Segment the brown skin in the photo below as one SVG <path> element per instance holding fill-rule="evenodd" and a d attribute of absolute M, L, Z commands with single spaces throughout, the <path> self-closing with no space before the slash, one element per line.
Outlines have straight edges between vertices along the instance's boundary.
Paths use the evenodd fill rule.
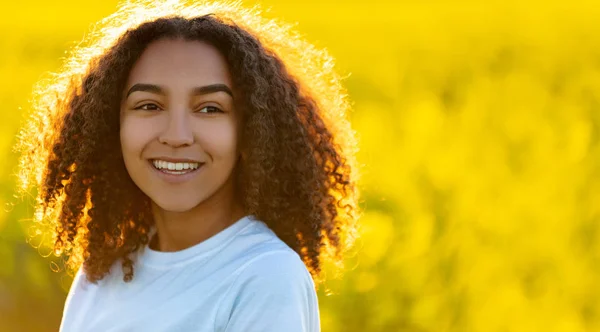
<path fill-rule="evenodd" d="M 333 116 L 346 111 L 343 89 L 333 83 L 332 89 L 318 90 L 318 95 L 289 73 L 284 63 L 273 50 L 266 48 L 256 36 L 225 19 L 209 15 L 194 18 L 170 17 L 144 23 L 129 30 L 88 64 L 86 74 L 64 72 L 66 92 L 44 91 L 43 103 L 21 136 L 19 144 L 23 154 L 20 172 L 22 184 L 36 184 L 39 188 L 37 207 L 41 219 L 49 223 L 55 232 L 55 253 L 68 255 L 67 265 L 75 270 L 82 264 L 87 278 L 91 283 L 102 279 L 116 262 L 121 264 L 126 282 L 134 278 L 134 263 L 130 256 L 149 243 L 149 230 L 156 225 L 159 235 L 158 249 L 166 251 L 179 250 L 204 240 L 243 215 L 251 214 L 267 224 L 283 241 L 300 255 L 318 286 L 323 262 L 327 261 L 340 266 L 345 252 L 354 238 L 358 213 L 353 152 L 341 147 L 353 144 L 353 134 L 343 117 Z M 187 183 L 175 185 L 154 181 L 147 159 L 158 157 L 191 158 L 206 162 L 208 167 Z M 223 83 L 232 89 L 233 99 L 220 92 L 200 97 L 191 95 L 192 86 Z M 127 96 L 130 87 L 139 82 L 163 86 L 163 96 L 138 91 Z M 145 105 L 144 110 L 130 111 L 144 99 L 154 100 L 161 110 Z M 214 110 L 203 105 L 223 106 L 225 114 L 205 114 Z M 317 79 L 322 71 L 317 62 L 308 72 Z M 277 40 L 293 46 L 294 36 Z M 180 57 L 179 61 L 170 61 L 171 57 Z"/>
<path fill-rule="evenodd" d="M 123 157 L 128 173 L 139 188 L 151 199 L 152 213 L 157 228 L 158 240 L 157 251 L 175 251 L 187 248 L 208 238 L 227 227 L 244 215 L 242 203 L 236 198 L 233 171 L 240 154 L 237 148 L 239 120 L 231 95 L 223 91 L 198 94 L 194 91 L 199 87 L 221 84 L 233 90 L 228 66 L 225 59 L 216 48 L 204 42 L 163 39 L 151 43 L 133 67 L 129 75 L 126 91 L 139 84 L 158 86 L 160 91 L 153 89 L 141 89 L 125 95 L 121 107 L 120 135 Z M 195 176 L 183 182 L 172 183 L 165 180 L 151 163 L 154 159 L 174 161 L 180 159 L 204 163 L 201 168 L 193 172 Z"/>

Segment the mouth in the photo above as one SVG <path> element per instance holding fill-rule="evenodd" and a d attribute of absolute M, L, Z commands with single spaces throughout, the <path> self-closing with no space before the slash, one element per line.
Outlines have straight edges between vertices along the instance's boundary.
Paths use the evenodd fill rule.
<path fill-rule="evenodd" d="M 156 159 L 149 160 L 152 167 L 156 170 L 162 173 L 172 175 L 183 175 L 196 172 L 205 164 L 203 163 L 197 162 L 185 160 L 186 161 L 171 161 Z"/>

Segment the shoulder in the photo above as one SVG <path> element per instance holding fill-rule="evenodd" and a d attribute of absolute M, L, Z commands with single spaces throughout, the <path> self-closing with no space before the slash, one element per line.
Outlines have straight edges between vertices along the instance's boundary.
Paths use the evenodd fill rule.
<path fill-rule="evenodd" d="M 301 305 L 311 298 L 316 296 L 314 283 L 308 270 L 298 254 L 287 247 L 287 250 L 276 250 L 263 252 L 248 260 L 236 270 L 231 283 L 225 297 L 224 302 L 229 302 L 233 310 L 237 305 L 261 302 L 281 303 L 287 301 L 286 305 Z"/>
<path fill-rule="evenodd" d="M 232 287 L 241 286 L 250 282 L 255 284 L 266 283 L 273 281 L 277 283 L 271 284 L 272 288 L 282 283 L 292 283 L 309 285 L 314 288 L 314 284 L 311 276 L 306 266 L 297 252 L 292 249 L 284 242 L 264 223 L 260 221 L 256 221 L 247 231 L 242 237 L 246 239 L 245 244 L 238 248 L 238 252 L 240 252 L 238 263 L 236 269 L 232 274 L 234 281 Z"/>
<path fill-rule="evenodd" d="M 226 325 L 225 331 L 311 331 L 319 331 L 319 322 L 318 301 L 314 283 L 308 270 L 297 253 L 289 249 L 265 252 L 252 258 L 237 270 L 233 281 L 219 306 L 218 321 L 222 324 L 218 330 Z"/>
<path fill-rule="evenodd" d="M 264 270 L 268 270 L 273 273 L 289 271 L 301 272 L 307 269 L 299 255 L 274 233 L 264 222 L 257 220 L 252 220 L 249 226 L 237 235 L 235 240 L 226 250 L 231 256 L 231 260 L 235 260 L 236 269 L 231 275 L 241 276 L 259 273 Z"/>
<path fill-rule="evenodd" d="M 253 257 L 239 267 L 235 274 L 235 280 L 233 285 L 242 286 L 249 283 L 256 285 L 266 284 L 272 291 L 274 287 L 281 286 L 301 285 L 314 287 L 309 271 L 298 254 L 289 248 L 282 248 L 269 251 L 265 251 Z"/>

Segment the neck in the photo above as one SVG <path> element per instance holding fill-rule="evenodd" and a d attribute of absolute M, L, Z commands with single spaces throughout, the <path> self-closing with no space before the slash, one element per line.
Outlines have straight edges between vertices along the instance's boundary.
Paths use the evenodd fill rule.
<path fill-rule="evenodd" d="M 177 212 L 167 211 L 152 203 L 152 210 L 156 227 L 156 233 L 155 238 L 151 239 L 150 247 L 156 251 L 170 252 L 182 250 L 199 243 L 211 237 L 226 228 L 245 215 L 244 210 L 234 195 L 233 186 L 225 185 L 213 195 L 192 209 L 184 212 Z"/>

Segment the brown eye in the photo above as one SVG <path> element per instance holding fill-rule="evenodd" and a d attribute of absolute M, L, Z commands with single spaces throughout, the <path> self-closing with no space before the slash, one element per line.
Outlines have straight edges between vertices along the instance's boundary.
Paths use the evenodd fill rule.
<path fill-rule="evenodd" d="M 150 103 L 146 103 L 148 104 L 144 104 L 135 108 L 135 110 L 141 110 L 152 111 L 159 110 L 159 108 L 156 104 Z"/>
<path fill-rule="evenodd" d="M 201 108 L 196 112 L 201 113 L 222 113 L 222 109 L 221 111 L 219 108 L 212 106 L 206 106 Z"/>

